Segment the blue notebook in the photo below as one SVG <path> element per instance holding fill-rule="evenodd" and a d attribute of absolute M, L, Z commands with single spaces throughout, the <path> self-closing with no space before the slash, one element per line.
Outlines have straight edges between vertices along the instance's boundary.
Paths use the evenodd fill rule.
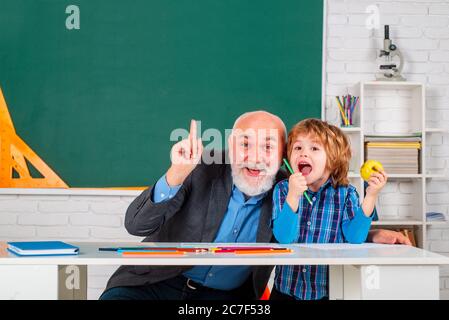
<path fill-rule="evenodd" d="M 37 241 L 33 242 L 8 242 L 8 251 L 20 256 L 29 256 L 52 255 L 75 255 L 79 253 L 79 248 L 61 241 Z"/>

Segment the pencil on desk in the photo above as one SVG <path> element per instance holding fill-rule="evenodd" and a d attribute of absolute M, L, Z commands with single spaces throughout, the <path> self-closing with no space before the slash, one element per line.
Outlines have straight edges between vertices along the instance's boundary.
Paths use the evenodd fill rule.
<path fill-rule="evenodd" d="M 122 251 L 124 252 L 119 252 L 121 253 L 123 257 L 137 257 L 156 256 L 176 256 L 185 255 L 186 253 L 187 252 L 179 251 Z"/>
<path fill-rule="evenodd" d="M 271 247 L 240 247 L 237 246 L 233 247 L 220 247 L 214 248 L 210 251 L 215 252 L 223 252 L 227 251 L 244 250 L 269 250 L 273 248 Z"/>
<path fill-rule="evenodd" d="M 293 250 L 291 249 L 286 249 L 282 250 L 245 250 L 241 251 L 237 250 L 233 253 L 240 255 L 245 254 L 270 254 L 289 253 L 293 253 Z"/>
<path fill-rule="evenodd" d="M 282 251 L 288 249 L 286 248 L 282 248 L 264 247 L 230 247 L 226 248 L 215 248 L 213 251 L 213 253 L 233 253 L 237 251 L 259 251 L 257 252 L 264 251 Z"/>
<path fill-rule="evenodd" d="M 210 250 L 207 248 L 189 248 L 167 247 L 114 247 L 110 248 L 99 248 L 99 251 L 115 251 L 121 253 L 119 252 L 142 251 L 177 251 L 192 252 L 196 253 L 203 252 L 207 252 Z"/>

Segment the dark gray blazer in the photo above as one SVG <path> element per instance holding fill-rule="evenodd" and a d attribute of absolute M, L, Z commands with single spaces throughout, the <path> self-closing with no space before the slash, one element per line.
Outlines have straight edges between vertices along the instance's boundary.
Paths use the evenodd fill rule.
<path fill-rule="evenodd" d="M 147 189 L 131 203 L 126 213 L 125 226 L 130 235 L 145 236 L 144 242 L 213 242 L 224 217 L 231 195 L 233 185 L 230 164 L 199 164 L 186 179 L 177 193 L 172 199 L 157 204 L 152 201 L 154 188 Z M 120 286 L 138 286 L 154 283 L 174 277 L 193 267 L 191 266 L 121 266 L 112 276 L 108 282 L 106 290 Z M 259 298 L 263 293 L 273 267 L 269 266 L 253 266 L 251 276 L 241 289 L 247 288 L 248 298 Z M 272 189 L 263 201 L 257 235 L 257 242 L 272 242 L 273 238 L 271 226 L 272 206 Z M 276 182 L 285 178 L 285 173 L 281 171 L 276 178 Z"/>

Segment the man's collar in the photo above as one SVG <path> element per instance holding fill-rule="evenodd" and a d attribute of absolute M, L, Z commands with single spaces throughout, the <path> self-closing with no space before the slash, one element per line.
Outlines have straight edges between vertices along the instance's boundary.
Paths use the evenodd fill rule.
<path fill-rule="evenodd" d="M 246 201 L 245 197 L 246 195 L 234 184 L 233 183 L 232 190 L 233 194 L 237 195 L 240 199 L 241 198 L 244 203 L 249 202 L 247 203 L 254 204 L 260 201 L 267 196 L 268 192 L 268 191 L 258 195 L 254 196 L 247 196 L 248 198 Z"/>

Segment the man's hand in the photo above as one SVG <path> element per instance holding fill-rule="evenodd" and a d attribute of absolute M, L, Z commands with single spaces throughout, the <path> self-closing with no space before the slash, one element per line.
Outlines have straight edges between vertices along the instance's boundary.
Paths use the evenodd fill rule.
<path fill-rule="evenodd" d="M 381 229 L 377 229 L 375 230 L 371 230 L 368 235 L 368 239 L 366 239 L 370 242 L 386 244 L 397 244 L 412 245 L 409 239 L 405 236 L 402 233 L 390 230 Z"/>
<path fill-rule="evenodd" d="M 173 146 L 171 152 L 171 166 L 166 174 L 167 183 L 171 186 L 180 185 L 193 170 L 200 161 L 203 149 L 201 138 L 197 138 L 197 125 L 195 120 L 192 120 L 191 122 L 189 135 L 187 139 L 180 141 Z"/>

